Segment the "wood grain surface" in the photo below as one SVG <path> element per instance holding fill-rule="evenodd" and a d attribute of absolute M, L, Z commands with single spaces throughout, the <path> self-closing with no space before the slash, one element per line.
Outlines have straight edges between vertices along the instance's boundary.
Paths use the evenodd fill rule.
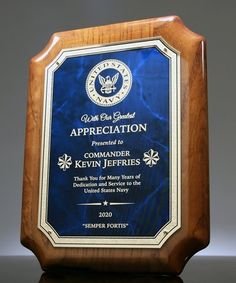
<path fill-rule="evenodd" d="M 156 272 L 163 274 L 179 274 L 190 257 L 198 251 L 206 247 L 209 241 L 209 188 L 208 165 L 208 136 L 206 66 L 205 39 L 185 27 L 179 17 L 175 16 L 165 17 L 69 31 L 54 34 L 45 48 L 30 61 L 30 79 L 29 86 L 25 151 L 23 195 L 21 240 L 22 244 L 34 252 L 44 270 L 49 270 L 60 267 L 85 268 L 102 271 Z M 52 61 L 62 48 L 69 48 L 121 42 L 144 39 L 150 39 L 160 36 L 174 48 L 180 52 L 181 60 L 181 152 L 181 179 L 182 227 L 172 236 L 167 241 L 160 249 L 134 249 L 100 248 L 55 248 L 37 227 L 38 215 L 39 185 L 42 121 L 44 90 L 44 81 L 45 67 Z"/>

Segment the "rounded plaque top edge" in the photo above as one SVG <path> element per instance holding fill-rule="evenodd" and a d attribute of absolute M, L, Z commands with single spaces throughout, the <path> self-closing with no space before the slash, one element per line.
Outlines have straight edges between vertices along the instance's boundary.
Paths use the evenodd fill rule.
<path fill-rule="evenodd" d="M 168 26 L 169 24 L 171 29 L 175 26 L 176 30 L 181 30 L 188 33 L 188 40 L 206 41 L 205 40 L 204 36 L 198 34 L 188 28 L 180 17 L 176 15 L 171 15 L 167 16 L 153 18 L 131 21 L 116 23 L 94 27 L 90 27 L 59 32 L 53 33 L 45 47 L 37 54 L 32 58 L 30 62 L 34 64 L 37 63 L 41 63 L 45 61 L 49 62 L 57 54 L 63 49 L 68 48 L 83 47 L 107 44 L 122 42 L 133 40 L 141 40 L 145 38 L 151 38 L 159 36 L 165 39 L 165 36 L 163 36 L 163 32 L 160 32 L 160 28 L 164 23 L 166 26 L 165 30 L 169 29 Z M 99 40 L 92 36 L 91 39 L 84 41 L 86 40 L 83 39 L 87 37 L 88 33 L 92 35 L 96 30 L 96 33 L 103 33 L 105 28 L 107 31 L 107 35 L 102 37 L 104 37 L 103 41 Z M 135 36 L 130 36 L 126 38 L 122 38 L 118 36 L 120 30 L 128 31 L 131 29 L 138 32 Z M 151 26 L 148 32 L 141 32 L 142 28 L 144 29 L 147 25 Z M 117 33 L 117 36 L 111 36 Z"/>

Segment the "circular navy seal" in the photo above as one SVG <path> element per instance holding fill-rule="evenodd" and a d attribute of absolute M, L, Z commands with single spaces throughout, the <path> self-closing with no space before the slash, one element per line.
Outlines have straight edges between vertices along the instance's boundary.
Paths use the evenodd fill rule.
<path fill-rule="evenodd" d="M 121 61 L 114 59 L 109 59 L 100 62 L 92 68 L 87 77 L 86 82 L 86 91 L 90 99 L 96 104 L 100 106 L 108 107 L 117 104 L 123 100 L 128 94 L 131 88 L 132 84 L 132 76 L 131 72 L 129 68 L 126 64 Z"/>

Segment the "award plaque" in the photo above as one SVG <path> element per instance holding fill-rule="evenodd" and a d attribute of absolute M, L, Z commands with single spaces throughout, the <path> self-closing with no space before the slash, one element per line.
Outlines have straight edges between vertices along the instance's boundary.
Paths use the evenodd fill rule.
<path fill-rule="evenodd" d="M 54 34 L 45 49 L 31 60 L 26 136 L 21 240 L 23 244 L 34 252 L 44 270 L 59 268 L 87 268 L 104 271 L 146 271 L 167 274 L 178 274 L 192 255 L 205 247 L 209 241 L 208 142 L 205 38 L 188 30 L 177 16 L 152 19 L 64 32 Z"/>

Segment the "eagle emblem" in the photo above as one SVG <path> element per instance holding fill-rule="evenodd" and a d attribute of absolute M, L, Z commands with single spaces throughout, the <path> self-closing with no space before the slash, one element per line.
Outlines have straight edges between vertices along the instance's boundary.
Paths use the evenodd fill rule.
<path fill-rule="evenodd" d="M 100 90 L 103 94 L 106 93 L 104 94 L 109 94 L 115 91 L 116 89 L 115 85 L 119 77 L 119 73 L 118 72 L 111 78 L 110 76 L 106 76 L 104 79 L 104 77 L 100 75 L 98 76 L 99 80 L 100 83 L 102 87 L 101 86 Z"/>

